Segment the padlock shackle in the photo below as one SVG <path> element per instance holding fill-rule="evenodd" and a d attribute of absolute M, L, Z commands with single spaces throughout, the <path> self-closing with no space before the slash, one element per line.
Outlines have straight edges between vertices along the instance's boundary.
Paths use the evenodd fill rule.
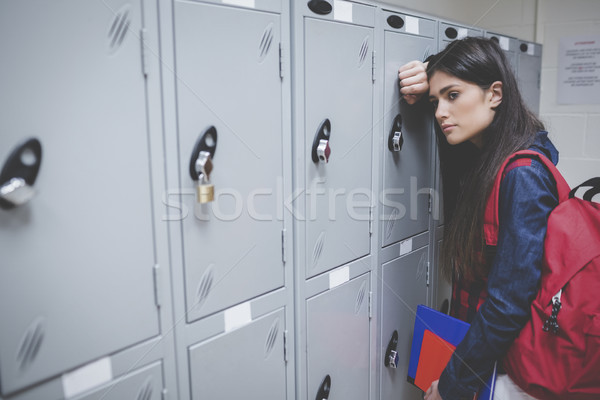
<path fill-rule="evenodd" d="M 191 156 L 189 166 L 189 171 L 191 179 L 195 181 L 198 181 L 201 171 L 198 171 L 196 167 L 197 160 L 198 160 L 202 151 L 210 153 L 210 158 L 213 159 L 215 155 L 217 142 L 217 131 L 214 126 L 210 126 L 209 128 L 204 131 L 204 133 L 199 136 L 194 146 Z"/>

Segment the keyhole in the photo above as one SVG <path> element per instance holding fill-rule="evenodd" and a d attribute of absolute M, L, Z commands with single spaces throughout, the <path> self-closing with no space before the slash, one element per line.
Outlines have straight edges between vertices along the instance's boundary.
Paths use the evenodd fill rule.
<path fill-rule="evenodd" d="M 20 158 L 21 162 L 26 166 L 30 167 L 36 164 L 37 158 L 34 152 L 30 149 L 26 149 L 21 153 Z"/>
<path fill-rule="evenodd" d="M 209 147 L 213 147 L 215 144 L 215 140 L 212 134 L 207 134 L 205 137 L 205 144 Z"/>

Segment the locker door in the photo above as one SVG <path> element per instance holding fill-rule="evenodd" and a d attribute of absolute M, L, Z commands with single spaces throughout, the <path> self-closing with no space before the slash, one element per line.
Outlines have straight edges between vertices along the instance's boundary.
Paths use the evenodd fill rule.
<path fill-rule="evenodd" d="M 502 49 L 509 62 L 513 72 L 516 77 L 517 71 L 517 63 L 518 65 L 517 56 L 518 40 L 516 39 L 493 33 L 489 32 L 486 32 L 486 37 L 490 38 L 498 43 Z"/>
<path fill-rule="evenodd" d="M 192 212 L 182 219 L 184 265 L 188 322 L 192 321 L 283 286 L 284 279 L 282 252 L 282 217 L 277 215 L 282 166 L 282 86 L 279 69 L 280 15 L 272 13 L 207 4 L 177 1 L 175 5 L 175 21 L 176 79 L 178 106 L 180 179 L 184 193 L 193 193 L 184 197 L 183 202 Z M 214 185 L 215 200 L 202 205 L 195 201 L 196 184 L 189 171 L 195 145 L 210 127 L 214 127 L 213 169 L 209 179 Z"/>
<path fill-rule="evenodd" d="M 382 357 L 381 374 L 381 399 L 422 399 L 422 391 L 415 386 L 407 382 L 408 366 L 417 305 L 427 303 L 427 284 L 426 280 L 427 270 L 428 247 L 424 247 L 404 256 L 382 265 L 383 291 L 382 295 L 381 350 Z M 389 343 L 395 331 L 397 332 L 397 343 L 398 363 L 397 368 L 385 367 L 384 360 Z"/>
<path fill-rule="evenodd" d="M 84 2 L 64 0 L 51 2 L 5 1 L 0 5 L 0 25 L 2 62 L 0 107 L 3 111 L 0 121 L 0 166 L 3 170 L 0 185 L 20 174 L 15 169 L 41 164 L 34 186 L 38 194 L 27 203 L 7 210 L 0 209 L 0 314 L 3 318 L 0 330 L 0 376 L 2 393 L 7 394 L 152 337 L 158 333 L 158 313 L 155 305 L 153 275 L 154 253 L 148 128 L 146 124 L 146 80 L 143 74 L 140 35 L 143 26 L 141 1 Z M 30 146 L 20 147 L 27 138 L 36 138 L 41 145 L 41 159 Z"/>
<path fill-rule="evenodd" d="M 434 284 L 435 290 L 435 300 L 432 307 L 437 310 L 449 314 L 449 309 L 452 297 L 452 284 L 445 279 L 442 275 L 441 270 L 440 255 L 443 238 L 441 238 L 435 242 L 435 280 Z"/>
<path fill-rule="evenodd" d="M 75 400 L 121 400 L 125 399 L 140 400 L 163 400 L 163 389 L 162 364 L 154 364 L 120 378 L 95 390 L 91 393 L 72 398 Z"/>
<path fill-rule="evenodd" d="M 284 354 L 283 332 L 285 328 L 285 318 L 283 309 L 265 316 L 243 327 L 194 346 L 189 349 L 190 372 L 193 399 L 265 399 L 282 400 L 286 399 L 286 366 Z"/>
<path fill-rule="evenodd" d="M 431 177 L 432 169 L 433 114 L 428 101 L 411 106 L 401 99 L 398 81 L 398 67 L 412 60 L 422 60 L 435 52 L 434 21 L 420 19 L 421 32 L 428 28 L 430 37 L 413 35 L 386 30 L 384 38 L 385 42 L 385 66 L 383 132 L 383 200 L 382 247 L 389 245 L 427 230 L 429 222 L 429 191 L 432 186 Z M 394 133 L 400 132 L 397 147 L 390 146 Z M 396 16 L 400 18 L 417 18 L 402 16 Z"/>
<path fill-rule="evenodd" d="M 369 207 L 352 209 L 347 206 L 354 200 L 369 204 L 371 191 L 372 129 L 372 104 L 373 96 L 372 65 L 373 29 L 331 21 L 304 18 L 305 46 L 305 117 L 306 213 L 307 278 L 316 275 L 369 253 L 370 249 L 369 218 Z M 314 162 L 311 157 L 316 138 L 326 120 L 330 123 L 327 128 L 331 152 L 329 162 Z"/>
<path fill-rule="evenodd" d="M 465 26 L 453 24 L 448 23 L 440 21 L 439 24 L 439 51 L 443 50 L 450 42 L 457 39 L 461 39 L 465 37 L 482 36 L 483 32 L 480 30 Z"/>
<path fill-rule="evenodd" d="M 364 274 L 342 285 L 307 300 L 306 304 L 307 322 L 307 388 L 308 398 L 325 398 L 317 396 L 318 392 L 329 391 L 329 400 L 363 400 L 369 398 L 369 340 L 369 314 L 368 310 L 369 274 Z"/>
<path fill-rule="evenodd" d="M 517 81 L 523 98 L 526 104 L 533 113 L 539 115 L 540 99 L 541 60 L 541 55 L 542 47 L 537 44 L 521 42 L 519 46 L 518 55 L 518 68 Z"/>

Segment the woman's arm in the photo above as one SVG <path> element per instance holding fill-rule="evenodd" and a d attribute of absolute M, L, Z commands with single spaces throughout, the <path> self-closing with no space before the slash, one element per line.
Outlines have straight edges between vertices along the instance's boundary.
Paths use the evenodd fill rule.
<path fill-rule="evenodd" d="M 419 61 L 412 61 L 400 67 L 398 76 L 399 76 L 400 91 L 407 103 L 412 104 L 416 103 L 419 100 L 429 91 L 429 86 L 426 72 L 427 62 L 424 63 Z"/>

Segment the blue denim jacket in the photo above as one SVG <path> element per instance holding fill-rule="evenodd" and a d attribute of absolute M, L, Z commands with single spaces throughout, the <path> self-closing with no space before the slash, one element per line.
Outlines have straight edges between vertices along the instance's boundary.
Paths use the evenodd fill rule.
<path fill-rule="evenodd" d="M 533 160 L 531 166 L 520 166 L 509 171 L 502 181 L 500 189 L 498 243 L 488 277 L 487 286 L 488 296 L 479 309 L 464 339 L 457 347 L 440 378 L 438 388 L 443 400 L 466 399 L 472 400 L 474 395 L 487 381 L 493 370 L 494 362 L 501 359 L 530 317 L 530 306 L 539 288 L 544 239 L 549 214 L 558 203 L 556 186 L 550 172 L 538 160 Z M 534 143 L 530 148 L 543 154 L 556 164 L 558 160 L 558 152 L 548 138 L 546 132 L 539 132 Z"/>

